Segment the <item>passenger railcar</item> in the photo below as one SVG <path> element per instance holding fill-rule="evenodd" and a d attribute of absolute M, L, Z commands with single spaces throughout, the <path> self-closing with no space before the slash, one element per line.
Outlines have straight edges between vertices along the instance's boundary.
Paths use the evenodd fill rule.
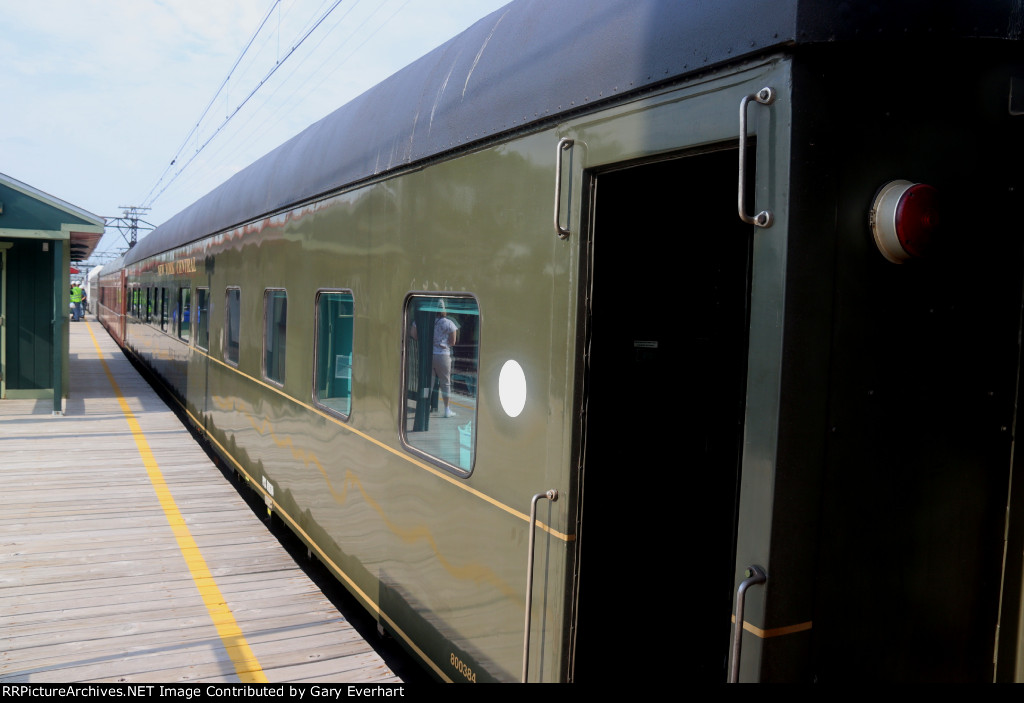
<path fill-rule="evenodd" d="M 213 445 L 369 610 L 442 680 L 456 681 L 591 681 L 612 676 L 716 681 L 1017 680 L 1021 675 L 1022 487 L 1014 445 L 1021 351 L 1024 76 L 1019 2 L 690 1 L 523 1 L 510 4 L 272 152 L 151 233 L 104 275 L 103 324 L 175 394 Z"/>
<path fill-rule="evenodd" d="M 126 295 L 124 261 L 123 256 L 101 267 L 96 280 L 96 292 L 90 291 L 90 296 L 94 301 L 94 313 L 100 322 L 117 342 L 123 346 L 126 320 L 124 301 Z"/>
<path fill-rule="evenodd" d="M 97 266 L 89 271 L 86 277 L 85 289 L 87 294 L 86 299 L 86 312 L 91 312 L 95 315 L 96 307 L 96 302 L 99 298 L 99 280 L 103 267 Z"/>

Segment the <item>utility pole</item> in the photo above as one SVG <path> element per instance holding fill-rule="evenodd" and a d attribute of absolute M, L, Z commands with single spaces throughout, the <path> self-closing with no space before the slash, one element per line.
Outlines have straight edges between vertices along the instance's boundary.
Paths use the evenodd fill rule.
<path fill-rule="evenodd" d="M 108 226 L 113 226 L 119 229 L 122 235 L 126 239 L 129 248 L 134 247 L 138 240 L 138 232 L 140 228 L 148 231 L 154 229 L 153 225 L 139 218 L 151 209 L 147 207 L 131 206 L 120 206 L 122 210 L 122 216 L 108 219 Z"/>

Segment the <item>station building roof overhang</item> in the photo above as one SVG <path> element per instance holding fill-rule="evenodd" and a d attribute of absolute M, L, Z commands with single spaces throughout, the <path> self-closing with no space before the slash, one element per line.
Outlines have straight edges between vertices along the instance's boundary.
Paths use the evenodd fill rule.
<path fill-rule="evenodd" d="M 71 261 L 81 261 L 89 258 L 97 246 L 104 233 L 105 219 L 4 174 L 0 173 L 0 238 L 38 239 L 43 240 L 61 240 L 69 242 Z"/>

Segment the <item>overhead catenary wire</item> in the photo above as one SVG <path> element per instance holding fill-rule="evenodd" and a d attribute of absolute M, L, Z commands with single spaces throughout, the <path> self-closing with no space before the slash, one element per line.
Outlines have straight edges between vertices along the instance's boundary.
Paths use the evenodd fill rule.
<path fill-rule="evenodd" d="M 157 189 L 164 180 L 171 167 L 175 165 L 184 147 L 198 130 L 198 123 L 189 134 L 161 178 L 146 197 L 143 205 L 148 208 L 177 178 L 261 88 L 284 64 L 344 0 L 335 0 L 289 50 L 284 56 L 280 58 L 225 119 L 202 144 L 198 146 L 188 159 L 161 188 Z M 242 53 L 244 55 L 280 0 L 276 0 L 261 25 Z M 226 79 L 202 115 L 204 117 L 221 92 L 228 79 Z M 234 71 L 242 57 L 240 56 L 232 70 Z"/>
<path fill-rule="evenodd" d="M 238 143 L 243 143 L 261 133 L 287 110 L 294 110 L 296 106 L 301 104 L 370 41 L 406 7 L 412 0 L 404 0 L 394 11 L 375 26 L 363 32 L 369 22 L 380 13 L 387 3 L 380 5 L 356 27 L 351 30 L 346 39 L 331 51 L 330 55 L 322 59 L 316 69 L 296 85 L 288 79 L 295 75 L 312 56 L 308 53 L 284 80 L 280 81 L 263 103 L 264 107 L 285 90 L 290 89 L 282 100 L 278 100 L 276 109 L 251 111 L 247 120 L 231 136 L 228 143 L 222 144 L 220 153 Z M 350 50 L 341 60 L 335 60 L 339 53 L 350 46 Z M 348 15 L 342 16 L 328 32 L 333 32 Z M 363 39 L 357 45 L 351 46 L 351 42 L 357 37 Z M 324 70 L 330 64 L 330 69 Z"/>
<path fill-rule="evenodd" d="M 223 169 L 240 152 L 249 152 L 252 143 L 259 141 L 268 124 L 275 124 L 282 119 L 282 113 L 289 114 L 295 111 L 297 103 L 290 101 L 297 91 L 309 83 L 310 77 L 303 78 L 301 84 L 288 94 L 287 102 L 278 102 L 274 106 L 274 98 L 279 95 L 283 88 L 292 86 L 293 79 L 320 45 L 336 32 L 359 4 L 360 0 L 348 3 L 344 12 L 328 27 L 323 31 L 317 44 L 298 59 L 298 65 L 291 61 L 287 71 L 277 77 L 274 88 L 269 95 L 262 91 L 262 102 L 246 111 L 244 115 L 236 115 L 232 129 L 204 151 L 206 162 L 211 168 L 192 168 L 176 182 L 178 188 L 195 189 L 196 181 L 207 182 L 203 189 L 213 186 L 208 181 L 216 178 L 214 170 L 223 174 Z M 280 56 L 280 40 L 270 61 L 277 62 Z M 307 33 L 311 20 L 306 22 L 296 36 Z M 270 48 L 270 41 L 265 41 L 260 51 Z M 287 18 L 291 13 L 292 7 L 285 13 Z M 260 119 L 258 124 L 253 123 L 255 119 Z"/>
<path fill-rule="evenodd" d="M 149 199 L 153 192 L 161 183 L 178 159 L 193 135 L 197 133 L 203 120 L 207 115 L 221 93 L 227 85 L 234 72 L 238 67 L 276 8 L 280 4 L 280 0 L 273 0 L 271 6 L 257 28 L 243 48 L 235 62 L 201 114 L 196 123 L 183 140 L 158 181 L 146 196 L 144 202 Z"/>
<path fill-rule="evenodd" d="M 437 44 L 433 39 L 426 43 L 421 9 L 412 12 L 418 21 L 399 25 L 400 40 L 392 42 L 384 56 L 372 41 L 411 5 L 430 4 L 427 0 L 349 0 L 342 6 L 341 0 L 265 0 L 264 15 L 255 8 L 246 8 L 244 22 L 237 21 L 240 14 L 231 14 L 231 41 L 198 46 L 232 63 L 226 75 L 217 70 L 222 79 L 213 93 L 195 120 L 185 122 L 187 133 L 171 159 L 160 166 L 161 174 L 144 199 L 132 199 L 159 213 L 152 222 L 159 223 L 213 189 L 250 164 L 257 156 L 267 153 L 336 108 L 346 100 L 361 93 Z M 123 238 L 105 236 L 96 253 L 115 256 L 125 253 Z M 187 31 L 180 36 L 187 40 L 189 57 L 195 55 L 194 40 L 208 36 L 202 31 Z M 430 22 L 462 19 L 457 12 L 452 16 L 429 10 Z M 224 120 L 214 137 L 206 138 L 223 116 Z M 444 39 L 460 28 L 449 21 L 455 30 L 445 27 Z M 232 100 L 244 95 L 246 99 L 233 110 Z M 282 47 L 291 47 L 283 59 Z M 506 0 L 483 0 L 487 4 Z"/>

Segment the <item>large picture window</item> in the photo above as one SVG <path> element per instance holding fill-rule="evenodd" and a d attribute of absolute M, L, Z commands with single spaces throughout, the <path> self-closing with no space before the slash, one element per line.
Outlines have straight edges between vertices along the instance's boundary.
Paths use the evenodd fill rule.
<path fill-rule="evenodd" d="M 286 334 L 287 322 L 287 293 L 283 290 L 270 289 L 265 291 L 264 320 L 264 362 L 263 366 L 265 378 L 283 386 L 285 379 Z"/>
<path fill-rule="evenodd" d="M 316 347 L 314 400 L 316 404 L 347 418 L 351 411 L 352 389 L 353 313 L 354 302 L 351 292 L 334 292 L 322 291 L 316 297 Z"/>
<path fill-rule="evenodd" d="M 436 461 L 460 475 L 468 475 L 474 464 L 478 382 L 479 346 L 479 307 L 474 297 L 417 295 L 407 298 L 405 313 L 406 342 L 405 340 L 403 442 L 413 451 Z"/>
<path fill-rule="evenodd" d="M 240 288 L 230 288 L 226 290 L 225 305 L 225 332 L 223 352 L 226 360 L 231 363 L 237 365 L 239 361 L 240 337 Z"/>

